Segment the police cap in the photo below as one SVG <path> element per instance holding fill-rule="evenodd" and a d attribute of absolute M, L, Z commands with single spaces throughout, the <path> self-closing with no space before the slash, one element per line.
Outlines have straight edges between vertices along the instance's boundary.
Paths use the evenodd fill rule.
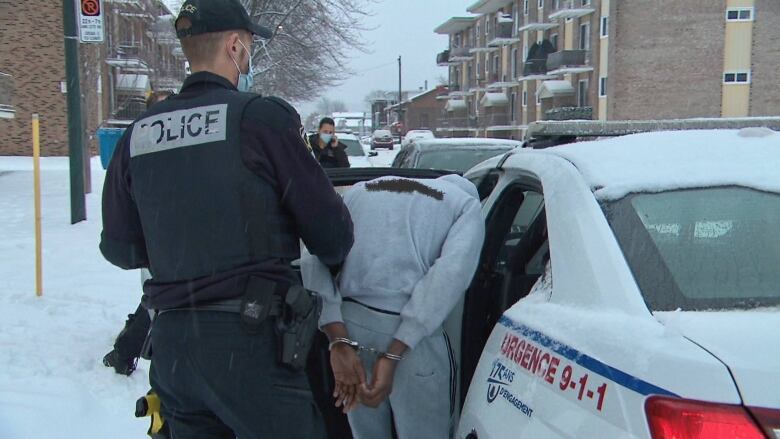
<path fill-rule="evenodd" d="M 177 31 L 177 36 L 181 38 L 208 33 L 236 30 L 246 30 L 257 36 L 268 39 L 274 35 L 269 28 L 252 22 L 246 10 L 238 0 L 186 0 L 182 6 L 176 22 L 183 18 L 187 18 L 191 23 L 191 27 Z"/>

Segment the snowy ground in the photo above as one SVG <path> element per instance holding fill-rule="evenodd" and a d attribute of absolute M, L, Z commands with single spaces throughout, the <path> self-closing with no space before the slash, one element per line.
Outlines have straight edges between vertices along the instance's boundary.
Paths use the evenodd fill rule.
<path fill-rule="evenodd" d="M 66 158 L 45 158 L 42 163 L 43 298 L 35 297 L 32 159 L 0 157 L 0 439 L 104 437 L 120 439 L 144 437 L 148 423 L 133 417 L 135 400 L 148 390 L 148 363 L 142 362 L 133 377 L 120 376 L 102 365 L 102 356 L 111 349 L 113 338 L 122 327 L 127 314 L 134 310 L 140 298 L 140 278 L 137 272 L 125 272 L 105 262 L 98 250 L 99 234 L 101 229 L 100 194 L 104 173 L 97 160 L 92 163 L 94 192 L 87 197 L 88 221 L 73 226 L 69 224 L 68 162 Z"/>
<path fill-rule="evenodd" d="M 93 193 L 87 196 L 88 221 L 73 226 L 69 224 L 68 158 L 45 158 L 42 162 L 42 207 L 44 294 L 40 299 L 35 296 L 33 180 L 31 159 L 22 157 L 0 157 L 0 439 L 68 439 L 80 437 L 107 437 L 118 439 L 144 437 L 148 423 L 133 417 L 135 400 L 148 390 L 148 363 L 142 361 L 132 377 L 119 376 L 101 364 L 102 356 L 111 349 L 114 337 L 123 326 L 127 314 L 134 310 L 140 298 L 140 276 L 138 272 L 126 272 L 112 266 L 103 259 L 98 248 L 101 225 L 100 198 L 104 173 L 97 159 L 93 160 Z M 379 156 L 370 159 L 375 166 L 389 166 L 398 150 L 379 150 Z"/>

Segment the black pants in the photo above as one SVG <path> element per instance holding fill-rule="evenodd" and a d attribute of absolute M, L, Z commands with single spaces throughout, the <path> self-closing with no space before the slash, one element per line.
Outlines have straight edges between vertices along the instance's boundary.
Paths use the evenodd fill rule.
<path fill-rule="evenodd" d="M 271 321 L 265 323 L 258 334 L 250 335 L 241 328 L 238 314 L 206 311 L 176 311 L 161 314 L 152 326 L 152 341 L 154 352 L 150 374 L 150 383 L 161 399 L 163 416 L 170 425 L 172 439 L 228 438 L 251 439 L 268 439 L 325 438 L 325 433 L 321 417 L 313 399 L 305 373 L 292 371 L 277 364 L 277 341 Z"/>

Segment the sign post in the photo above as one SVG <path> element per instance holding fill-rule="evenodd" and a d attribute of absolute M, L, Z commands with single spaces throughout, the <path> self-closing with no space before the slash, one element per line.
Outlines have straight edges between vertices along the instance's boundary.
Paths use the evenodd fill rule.
<path fill-rule="evenodd" d="M 43 293 L 42 286 L 42 259 L 41 208 L 40 164 L 40 141 L 39 114 L 32 114 L 32 121 L 33 153 L 34 198 L 35 232 L 35 249 L 36 271 L 36 296 L 40 297 Z"/>

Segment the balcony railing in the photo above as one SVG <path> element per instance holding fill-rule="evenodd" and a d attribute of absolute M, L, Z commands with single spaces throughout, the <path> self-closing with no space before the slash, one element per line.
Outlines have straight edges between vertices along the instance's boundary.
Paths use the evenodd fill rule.
<path fill-rule="evenodd" d="M 545 112 L 545 120 L 559 121 L 564 120 L 593 120 L 593 107 L 559 107 L 550 109 Z"/>
<path fill-rule="evenodd" d="M 527 76 L 544 75 L 547 73 L 547 59 L 529 59 L 524 63 L 523 76 Z"/>
<path fill-rule="evenodd" d="M 546 65 L 548 72 L 558 70 L 562 68 L 573 67 L 584 67 L 589 65 L 589 51 L 583 50 L 562 50 L 549 55 L 547 59 Z"/>
<path fill-rule="evenodd" d="M 478 125 L 476 117 L 447 117 L 439 119 L 439 125 L 440 129 L 445 129 L 453 131 L 474 129 L 478 128 Z"/>
<path fill-rule="evenodd" d="M 449 64 L 449 57 L 450 53 L 449 49 L 444 51 L 437 54 L 436 59 L 437 65 L 441 66 L 445 66 Z"/>
<path fill-rule="evenodd" d="M 482 115 L 479 118 L 479 124 L 480 128 L 486 128 L 498 126 L 505 126 L 510 124 L 510 117 L 509 113 L 500 112 L 502 113 L 494 113 Z"/>
<path fill-rule="evenodd" d="M 565 0 L 561 2 L 561 8 L 549 15 L 549 20 L 556 20 L 580 18 L 595 12 L 593 5 L 587 5 L 583 6 L 581 0 Z"/>
<path fill-rule="evenodd" d="M 488 40 L 488 45 L 492 47 L 510 44 L 516 41 L 516 38 L 513 34 L 513 22 L 498 22 L 494 30 L 490 34 Z"/>
<path fill-rule="evenodd" d="M 471 47 L 465 46 L 463 47 L 454 47 L 450 48 L 449 53 L 449 62 L 458 61 L 470 61 L 473 57 L 470 51 Z"/>

